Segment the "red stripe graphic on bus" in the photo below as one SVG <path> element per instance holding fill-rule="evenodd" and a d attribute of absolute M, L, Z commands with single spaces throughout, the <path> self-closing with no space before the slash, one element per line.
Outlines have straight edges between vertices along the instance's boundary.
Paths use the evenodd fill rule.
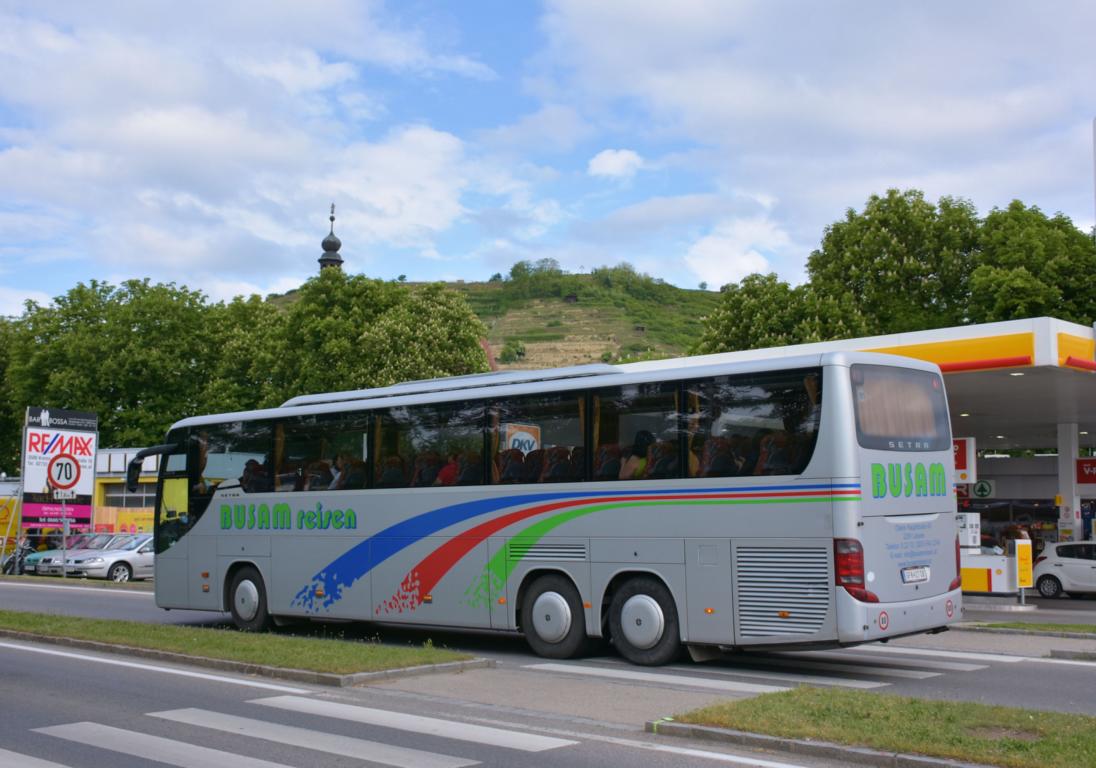
<path fill-rule="evenodd" d="M 517 522 L 548 512 L 588 505 L 595 506 L 632 502 L 659 503 L 666 501 L 775 499 L 801 497 L 838 496 L 859 498 L 859 489 L 822 491 L 812 490 L 777 492 L 738 492 L 707 494 L 661 494 L 653 498 L 649 495 L 635 495 L 574 499 L 535 506 L 524 510 L 519 510 L 481 524 L 460 534 L 429 554 L 408 572 L 396 593 L 375 606 L 375 614 L 388 613 L 401 613 L 415 610 L 446 574 L 470 551 L 490 536 Z"/>

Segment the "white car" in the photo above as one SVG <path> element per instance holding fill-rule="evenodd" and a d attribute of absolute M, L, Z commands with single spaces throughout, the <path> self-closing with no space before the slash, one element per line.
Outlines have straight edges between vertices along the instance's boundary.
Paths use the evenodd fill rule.
<path fill-rule="evenodd" d="M 1059 543 L 1048 543 L 1040 555 L 1036 558 L 1033 576 L 1037 590 L 1041 596 L 1049 598 L 1059 597 L 1064 593 L 1096 593 L 1096 544 L 1081 542 L 1061 542 Z"/>
<path fill-rule="evenodd" d="M 83 550 L 76 552 L 64 562 L 66 575 L 77 577 L 104 578 L 117 582 L 125 582 L 135 579 L 152 578 L 154 569 L 153 543 L 151 535 L 137 535 L 110 549 L 98 551 L 94 550 Z"/>

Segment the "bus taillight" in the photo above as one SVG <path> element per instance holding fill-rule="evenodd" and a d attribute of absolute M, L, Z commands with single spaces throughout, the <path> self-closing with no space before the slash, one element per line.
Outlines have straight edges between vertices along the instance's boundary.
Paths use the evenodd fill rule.
<path fill-rule="evenodd" d="M 850 595 L 861 602 L 879 603 L 879 598 L 865 587 L 865 576 L 863 546 L 857 539 L 834 539 L 835 580 L 835 584 L 845 588 Z"/>
<path fill-rule="evenodd" d="M 961 586 L 961 553 L 959 537 L 957 533 L 955 541 L 955 553 L 956 575 L 950 584 L 948 590 L 951 591 L 957 589 Z"/>

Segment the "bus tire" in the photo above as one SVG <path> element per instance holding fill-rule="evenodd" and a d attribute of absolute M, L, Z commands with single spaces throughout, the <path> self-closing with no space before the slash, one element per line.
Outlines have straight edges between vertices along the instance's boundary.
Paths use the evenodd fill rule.
<path fill-rule="evenodd" d="M 614 594 L 610 605 L 609 618 L 610 631 L 613 643 L 624 658 L 637 665 L 654 666 L 666 664 L 676 659 L 681 649 L 679 625 L 675 604 L 671 594 L 662 582 L 652 577 L 641 576 L 627 580 Z"/>
<path fill-rule="evenodd" d="M 1044 575 L 1038 581 L 1036 587 L 1040 595 L 1045 598 L 1057 598 L 1061 597 L 1063 593 L 1061 583 L 1053 576 Z"/>
<path fill-rule="evenodd" d="M 529 647 L 539 656 L 556 659 L 568 659 L 579 655 L 583 650 L 587 641 L 584 609 L 578 592 L 570 580 L 560 574 L 547 574 L 536 579 L 525 594 L 522 603 L 522 629 Z"/>
<path fill-rule="evenodd" d="M 272 619 L 268 611 L 264 584 L 260 575 L 254 567 L 244 566 L 236 572 L 231 583 L 230 594 L 230 609 L 234 623 L 240 631 L 255 632 L 266 631 L 272 625 Z"/>

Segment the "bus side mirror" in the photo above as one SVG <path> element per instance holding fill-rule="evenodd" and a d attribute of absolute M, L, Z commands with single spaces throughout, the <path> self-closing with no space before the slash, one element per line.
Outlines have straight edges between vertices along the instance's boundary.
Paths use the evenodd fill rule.
<path fill-rule="evenodd" d="M 133 493 L 137 491 L 140 472 L 143 464 L 143 458 L 134 458 L 129 463 L 127 467 L 126 478 L 126 487 L 128 492 Z"/>
<path fill-rule="evenodd" d="M 131 493 L 136 492 L 140 473 L 144 460 L 149 456 L 169 454 L 176 452 L 178 445 L 174 444 L 163 444 L 140 450 L 136 453 L 127 466 L 126 479 L 126 488 Z"/>

